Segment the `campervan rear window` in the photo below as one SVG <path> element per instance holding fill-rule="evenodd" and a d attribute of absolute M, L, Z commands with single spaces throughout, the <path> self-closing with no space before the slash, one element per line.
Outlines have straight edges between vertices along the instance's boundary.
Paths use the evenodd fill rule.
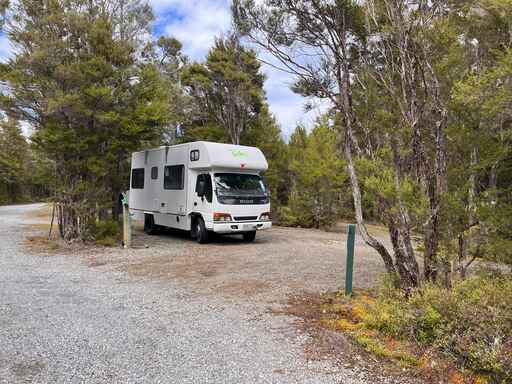
<path fill-rule="evenodd" d="M 131 187 L 134 189 L 143 189 L 144 187 L 144 168 L 139 168 L 137 169 L 132 169 Z"/>
<path fill-rule="evenodd" d="M 154 180 L 158 179 L 158 166 L 157 168 L 156 166 L 151 168 L 151 179 Z"/>
<path fill-rule="evenodd" d="M 164 173 L 164 189 L 173 190 L 184 190 L 184 165 L 175 165 L 173 166 L 165 166 Z"/>
<path fill-rule="evenodd" d="M 190 160 L 193 161 L 198 161 L 200 157 L 200 153 L 199 150 L 192 150 L 190 153 Z"/>

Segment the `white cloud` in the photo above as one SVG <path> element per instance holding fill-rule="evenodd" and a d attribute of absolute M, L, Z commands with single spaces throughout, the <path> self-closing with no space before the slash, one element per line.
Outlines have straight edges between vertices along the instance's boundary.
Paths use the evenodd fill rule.
<path fill-rule="evenodd" d="M 203 60 L 216 37 L 229 30 L 231 26 L 230 0 L 149 0 L 156 16 L 156 26 L 155 31 L 162 34 L 178 38 L 183 44 L 184 53 L 194 60 Z M 270 109 L 280 124 L 285 137 L 289 137 L 299 122 L 307 127 L 312 126 L 316 117 L 328 109 L 327 103 L 318 103 L 318 107 L 307 113 L 303 112 L 305 99 L 293 93 L 288 87 L 293 83 L 293 76 L 264 64 L 262 68 L 267 76 L 265 88 Z M 0 35 L 0 61 L 4 61 L 13 53 L 13 48 L 5 35 Z M 258 54 L 267 61 L 272 59 L 262 51 Z"/>
<path fill-rule="evenodd" d="M 281 125 L 284 136 L 288 138 L 299 123 L 309 129 L 313 126 L 316 119 L 319 115 L 326 112 L 330 105 L 327 101 L 317 100 L 309 100 L 291 91 L 290 86 L 296 81 L 293 75 L 284 71 L 277 69 L 282 67 L 278 61 L 267 53 L 258 50 L 258 55 L 265 63 L 261 66 L 267 78 L 265 85 L 265 90 L 267 94 L 267 98 L 272 112 L 276 117 Z M 308 100 L 313 108 L 307 112 L 305 110 L 305 104 Z"/>
<path fill-rule="evenodd" d="M 228 31 L 231 26 L 231 18 L 228 0 L 151 0 L 157 15 L 157 25 L 166 24 L 163 28 L 164 34 L 175 37 L 183 43 L 183 51 L 194 60 L 202 60 L 213 43 L 215 37 Z"/>
<path fill-rule="evenodd" d="M 157 30 L 161 30 L 166 35 L 178 38 L 183 44 L 183 51 L 194 60 L 203 60 L 216 37 L 229 30 L 231 26 L 230 2 L 226 0 L 151 0 L 150 2 L 154 8 L 157 19 Z M 316 117 L 327 109 L 326 103 L 319 103 L 319 107 L 307 113 L 304 112 L 304 98 L 292 92 L 289 87 L 293 82 L 293 76 L 267 65 L 262 65 L 263 70 L 267 76 L 265 88 L 270 109 L 280 124 L 285 137 L 289 137 L 299 122 L 307 127 L 311 127 Z M 260 51 L 261 57 L 268 61 L 272 59 Z"/>
<path fill-rule="evenodd" d="M 167 34 L 174 36 L 184 44 L 184 52 L 194 59 L 201 59 L 205 55 L 209 48 L 213 43 L 215 37 L 229 30 L 230 26 L 230 16 L 225 10 L 215 7 L 208 9 L 197 10 L 192 14 L 193 18 L 185 18 L 171 24 L 166 27 Z"/>
<path fill-rule="evenodd" d="M 5 34 L 1 34 L 0 37 L 0 62 L 4 62 L 11 56 L 13 52 L 13 48 L 10 42 Z"/>
<path fill-rule="evenodd" d="M 27 137 L 30 137 L 34 131 L 34 128 L 31 123 L 22 120 L 21 122 L 20 120 L 20 125 L 23 135 Z"/>

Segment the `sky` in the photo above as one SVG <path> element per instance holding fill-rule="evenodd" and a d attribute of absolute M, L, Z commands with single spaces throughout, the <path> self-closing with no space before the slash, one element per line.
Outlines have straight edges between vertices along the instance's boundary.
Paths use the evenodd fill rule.
<path fill-rule="evenodd" d="M 215 37 L 227 32 L 231 28 L 230 0 L 148 0 L 153 8 L 156 18 L 153 32 L 155 36 L 165 35 L 175 37 L 183 43 L 183 52 L 194 61 L 203 61 L 209 49 L 212 45 Z M 284 137 L 288 138 L 298 124 L 302 124 L 309 128 L 313 125 L 315 119 L 324 107 L 319 107 L 307 113 L 303 112 L 305 99 L 293 93 L 289 88 L 293 81 L 291 76 L 267 65 L 262 64 L 262 69 L 266 76 L 265 89 L 270 109 L 280 124 Z M 13 49 L 4 35 L 0 35 L 0 60 L 9 56 Z M 258 52 L 263 58 L 265 52 Z"/>
<path fill-rule="evenodd" d="M 183 42 L 183 52 L 193 60 L 202 61 L 213 43 L 215 37 L 228 31 L 231 26 L 230 0 L 149 0 L 155 12 L 156 20 L 153 34 L 160 35 L 172 36 Z M 288 89 L 294 80 L 290 75 L 264 64 L 261 68 L 266 75 L 265 89 L 270 108 L 280 125 L 284 135 L 287 139 L 299 123 L 309 127 L 313 125 L 315 118 L 326 108 L 321 106 L 307 113 L 303 112 L 305 99 Z M 259 52 L 262 58 L 265 52 Z"/>

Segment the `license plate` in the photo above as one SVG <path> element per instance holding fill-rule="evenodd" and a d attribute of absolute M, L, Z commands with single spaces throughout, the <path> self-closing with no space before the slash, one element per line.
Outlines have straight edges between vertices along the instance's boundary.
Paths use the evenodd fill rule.
<path fill-rule="evenodd" d="M 243 226 L 243 230 L 253 230 L 257 229 L 257 226 L 254 224 L 244 224 Z"/>

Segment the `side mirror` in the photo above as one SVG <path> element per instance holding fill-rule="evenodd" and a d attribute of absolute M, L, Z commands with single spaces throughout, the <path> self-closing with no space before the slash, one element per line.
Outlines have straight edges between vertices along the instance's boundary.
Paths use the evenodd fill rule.
<path fill-rule="evenodd" d="M 206 193 L 206 182 L 202 180 L 200 181 L 199 181 L 197 189 L 197 195 L 200 197 L 204 197 Z"/>

